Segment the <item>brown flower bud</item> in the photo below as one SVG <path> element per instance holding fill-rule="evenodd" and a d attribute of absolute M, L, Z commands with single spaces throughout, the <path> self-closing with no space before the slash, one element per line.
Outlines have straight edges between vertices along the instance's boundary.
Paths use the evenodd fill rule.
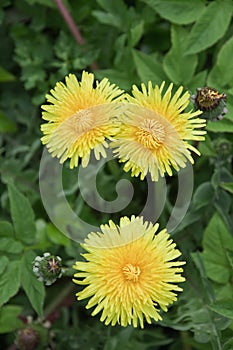
<path fill-rule="evenodd" d="M 38 332 L 34 329 L 30 327 L 28 327 L 18 331 L 17 340 L 17 344 L 20 350 L 36 350 L 38 345 L 39 345 L 39 336 Z"/>
<path fill-rule="evenodd" d="M 203 111 L 209 111 L 214 109 L 218 107 L 221 101 L 226 101 L 226 94 L 224 93 L 219 93 L 216 89 L 208 87 L 203 87 L 205 88 L 201 88 L 197 89 L 197 93 L 196 96 L 195 101 L 199 109 Z"/>

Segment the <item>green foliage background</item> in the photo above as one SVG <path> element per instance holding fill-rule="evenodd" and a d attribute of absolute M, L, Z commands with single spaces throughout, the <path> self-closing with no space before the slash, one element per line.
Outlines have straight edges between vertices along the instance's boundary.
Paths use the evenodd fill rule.
<path fill-rule="evenodd" d="M 233 1 L 229 0 L 138 0 L 134 1 L 112 0 L 63 0 L 85 39 L 85 44 L 81 46 L 76 43 L 53 0 L 2 0 L 0 6 L 0 36 L 1 44 L 0 67 L 0 196 L 0 334 L 0 341 L 6 350 L 14 343 L 17 330 L 26 326 L 23 321 L 26 316 L 33 316 L 33 326 L 40 334 L 40 348 L 63 349 L 96 349 L 113 350 L 122 348 L 130 350 L 175 349 L 219 349 L 228 350 L 233 349 L 233 193 L 232 159 L 233 107 L 233 21 Z M 185 269 L 186 280 L 178 300 L 163 317 L 163 321 L 140 330 L 131 328 L 105 327 L 84 308 L 85 303 L 75 301 L 75 291 L 79 288 L 70 282 L 73 271 L 71 267 L 80 256 L 79 245 L 65 237 L 50 221 L 43 207 L 38 187 L 39 167 L 42 152 L 40 127 L 41 121 L 40 105 L 45 101 L 45 94 L 68 73 L 74 73 L 80 78 L 83 69 L 90 71 L 96 62 L 95 76 L 99 79 L 106 77 L 130 93 L 131 85 L 151 81 L 156 84 L 173 82 L 177 86 L 182 85 L 194 95 L 198 87 L 209 86 L 227 94 L 227 113 L 223 120 L 216 122 L 208 120 L 206 140 L 197 146 L 203 155 L 196 159 L 194 170 L 194 191 L 188 213 L 172 235 L 187 262 Z M 143 199 L 147 196 L 146 184 L 125 174 L 116 162 L 110 162 L 97 181 L 102 197 L 111 200 L 115 195 L 115 184 L 123 177 L 129 179 L 137 190 L 133 201 L 124 211 L 114 216 L 115 221 L 122 215 L 139 214 L 144 204 Z M 63 259 L 66 270 L 65 276 L 46 290 L 42 283 L 37 280 L 31 269 L 31 262 L 37 254 L 41 255 L 46 251 L 60 255 Z M 76 185 L 76 172 L 64 168 L 63 182 L 70 205 L 88 222 L 98 225 L 106 223 L 111 215 L 94 213 L 83 200 Z M 177 186 L 177 174 L 167 180 L 168 191 L 163 212 L 159 219 L 161 227 L 165 227 L 176 198 Z M 52 323 L 49 330 L 36 320 L 39 315 Z"/>

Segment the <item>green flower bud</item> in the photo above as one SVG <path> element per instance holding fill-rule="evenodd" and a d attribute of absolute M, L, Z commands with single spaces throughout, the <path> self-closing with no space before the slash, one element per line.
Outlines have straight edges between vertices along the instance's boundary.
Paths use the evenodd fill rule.
<path fill-rule="evenodd" d="M 37 277 L 39 281 L 40 281 L 44 282 L 47 286 L 52 284 L 53 283 L 59 278 L 61 277 L 64 271 L 62 267 L 61 258 L 58 256 L 51 255 L 50 253 L 46 252 L 46 254 L 45 252 L 41 258 L 41 256 L 37 256 L 34 261 L 33 264 L 33 271 Z"/>
<path fill-rule="evenodd" d="M 233 147 L 231 142 L 229 140 L 221 138 L 220 138 L 214 141 L 214 147 L 216 151 L 216 153 L 222 157 L 227 158 L 228 156 L 232 156 Z"/>

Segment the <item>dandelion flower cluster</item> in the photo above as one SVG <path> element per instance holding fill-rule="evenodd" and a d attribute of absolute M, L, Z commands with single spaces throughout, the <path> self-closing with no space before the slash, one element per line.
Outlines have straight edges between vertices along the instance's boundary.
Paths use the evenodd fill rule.
<path fill-rule="evenodd" d="M 110 220 L 109 225 L 101 225 L 101 232 L 90 233 L 82 246 L 88 252 L 83 255 L 86 260 L 77 262 L 74 267 L 78 271 L 74 276 L 74 283 L 86 286 L 83 290 L 77 293 L 78 300 L 90 298 L 86 307 L 87 309 L 94 307 L 93 316 L 102 311 L 100 320 L 107 325 L 113 325 L 119 324 L 123 326 L 132 325 L 136 328 L 139 320 L 140 327 L 144 328 L 144 319 L 150 324 L 152 319 L 156 321 L 161 320 L 160 307 L 165 313 L 168 309 L 168 305 L 172 304 L 177 298 L 177 291 L 183 290 L 175 284 L 186 280 L 180 274 L 183 270 L 180 266 L 185 263 L 180 261 L 172 261 L 181 255 L 165 229 L 156 234 L 159 224 L 144 222 L 142 217 L 130 217 L 132 218 L 121 217 L 119 227 Z"/>
<path fill-rule="evenodd" d="M 204 139 L 205 130 L 200 130 L 206 123 L 205 119 L 195 118 L 202 113 L 199 109 L 194 112 L 186 110 L 190 100 L 188 91 L 182 95 L 183 87 L 179 88 L 172 97 L 172 83 L 163 95 L 164 82 L 159 86 L 153 87 L 151 82 L 148 83 L 148 88 L 142 83 L 142 91 L 133 85 L 132 96 L 127 95 L 120 89 L 105 78 L 94 86 L 94 75 L 84 71 L 80 83 L 72 73 L 66 79 L 66 85 L 58 82 L 50 94 L 46 95 L 49 104 L 42 106 L 43 111 L 42 118 L 49 122 L 41 126 L 43 134 L 42 143 L 46 145 L 52 156 L 59 158 L 61 163 L 70 158 L 70 168 L 78 167 L 80 158 L 83 168 L 88 165 L 92 149 L 97 160 L 101 157 L 106 157 L 106 148 L 110 145 L 119 161 L 125 163 L 124 170 L 131 171 L 131 176 L 139 176 L 142 181 L 149 172 L 153 181 L 157 181 L 159 176 L 172 175 L 172 168 L 178 170 L 186 166 L 187 160 L 193 163 L 193 159 L 190 151 L 200 154 L 188 141 L 200 141 Z"/>
<path fill-rule="evenodd" d="M 172 94 L 173 84 L 164 92 L 165 83 L 153 87 L 151 82 L 141 85 L 141 90 L 134 85 L 130 96 L 106 79 L 94 82 L 94 75 L 84 71 L 80 82 L 72 73 L 66 77 L 65 84 L 60 82 L 46 95 L 48 104 L 42 106 L 42 118 L 47 122 L 40 127 L 43 133 L 42 143 L 46 145 L 52 156 L 59 158 L 61 163 L 69 159 L 71 168 L 78 167 L 80 160 L 83 167 L 87 167 L 92 151 L 97 160 L 106 156 L 106 148 L 111 147 L 115 156 L 124 164 L 124 171 L 130 171 L 132 176 L 139 176 L 142 181 L 148 173 L 154 182 L 166 174 L 172 175 L 172 171 L 185 167 L 188 161 L 193 162 L 191 151 L 201 154 L 190 142 L 203 140 L 205 120 L 198 117 L 202 112 L 187 110 L 190 100 L 189 92 L 182 93 L 184 88 L 180 86 L 176 92 Z M 143 221 L 142 217 L 122 217 L 118 226 L 112 222 L 100 226 L 100 232 L 91 232 L 82 245 L 85 251 L 83 255 L 85 261 L 77 261 L 74 266 L 77 271 L 74 275 L 74 282 L 85 287 L 76 293 L 78 300 L 89 299 L 85 308 L 94 308 L 92 316 L 101 312 L 100 320 L 107 325 L 119 324 L 125 327 L 129 325 L 144 327 L 144 322 L 151 323 L 162 319 L 162 315 L 177 298 L 177 292 L 183 291 L 177 284 L 186 280 L 182 276 L 184 262 L 176 260 L 181 254 L 165 229 L 157 233 L 158 225 Z M 40 259 L 36 259 L 33 270 L 41 280 Z"/>

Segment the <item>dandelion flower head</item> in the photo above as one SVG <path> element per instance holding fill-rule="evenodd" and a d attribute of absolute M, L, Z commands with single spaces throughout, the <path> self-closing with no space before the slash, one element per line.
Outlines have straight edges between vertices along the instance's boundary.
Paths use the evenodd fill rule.
<path fill-rule="evenodd" d="M 94 307 L 93 316 L 102 311 L 100 320 L 106 324 L 127 326 L 132 324 L 135 328 L 139 324 L 143 329 L 145 320 L 150 324 L 152 319 L 156 321 L 161 320 L 160 307 L 165 313 L 168 309 L 168 305 L 172 304 L 177 298 L 177 291 L 183 290 L 175 284 L 185 280 L 180 273 L 184 270 L 180 267 L 184 262 L 172 260 L 178 258 L 181 254 L 165 229 L 156 234 L 159 224 L 144 222 L 142 217 L 136 217 L 132 216 L 131 219 L 127 217 L 121 217 L 119 226 L 110 221 L 108 225 L 101 225 L 101 232 L 91 232 L 82 247 L 88 252 L 83 255 L 86 261 L 77 261 L 74 267 L 78 271 L 74 276 L 74 282 L 86 287 L 77 293 L 78 300 L 89 298 L 86 309 Z"/>
<path fill-rule="evenodd" d="M 194 112 L 191 111 L 185 112 L 190 100 L 190 94 L 186 91 L 182 96 L 183 87 L 180 87 L 172 97 L 173 84 L 171 84 L 163 96 L 164 82 L 159 86 L 153 87 L 150 81 L 147 88 L 145 84 L 141 84 L 142 90 L 141 92 L 134 84 L 132 92 L 133 97 L 128 95 L 128 104 L 127 108 L 122 116 L 120 116 L 121 126 L 111 145 L 120 161 L 125 163 L 124 170 L 131 171 L 132 176 L 140 176 L 142 181 L 149 172 L 153 181 L 157 181 L 160 175 L 163 177 L 165 173 L 172 176 L 172 168 L 178 170 L 185 167 L 188 159 L 193 164 L 193 159 L 191 155 L 190 150 L 200 155 L 197 149 L 187 142 L 204 140 L 205 130 L 196 130 L 206 125 L 205 119 L 195 118 L 203 112 L 198 110 Z"/>
<path fill-rule="evenodd" d="M 80 83 L 74 74 L 70 74 L 65 79 L 65 84 L 59 81 L 56 85 L 46 96 L 48 104 L 42 106 L 43 111 L 42 116 L 47 122 L 40 127 L 44 135 L 41 140 L 47 147 L 52 156 L 59 158 L 61 163 L 70 158 L 70 168 L 77 167 L 81 157 L 83 167 L 87 167 L 92 149 L 97 160 L 101 156 L 106 157 L 106 149 L 108 146 L 107 139 L 114 135 L 117 129 L 113 119 L 119 112 L 119 107 L 118 102 L 123 99 L 123 91 L 110 82 L 105 78 L 99 82 L 97 80 L 95 88 L 93 87 L 94 81 L 94 74 L 83 71 Z"/>

